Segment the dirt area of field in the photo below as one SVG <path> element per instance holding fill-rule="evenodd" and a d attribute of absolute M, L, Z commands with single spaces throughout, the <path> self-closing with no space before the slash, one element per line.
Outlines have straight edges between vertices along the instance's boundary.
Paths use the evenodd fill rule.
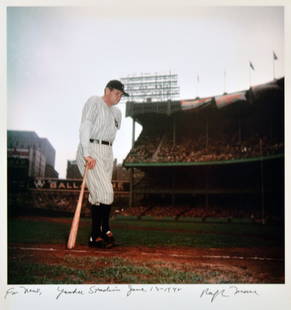
<path fill-rule="evenodd" d="M 72 250 L 67 250 L 65 245 L 47 244 L 14 244 L 9 247 L 11 258 L 15 257 L 19 258 L 23 257 L 24 262 L 28 256 L 30 263 L 39 263 L 49 265 L 66 265 L 65 256 L 81 258 L 82 257 L 99 257 L 122 258 L 134 264 L 139 265 L 146 263 L 162 262 L 168 266 L 184 266 L 185 270 L 196 271 L 200 273 L 207 272 L 210 270 L 235 274 L 237 279 L 243 279 L 241 283 L 280 283 L 284 283 L 284 263 L 283 258 L 278 255 L 278 249 L 274 248 L 240 248 L 218 249 L 213 248 L 207 249 L 180 247 L 163 247 L 153 248 L 141 246 L 137 247 L 117 246 L 111 249 L 92 249 L 85 246 L 78 246 Z M 68 267 L 73 268 L 79 268 L 77 259 L 74 267 L 71 261 Z M 105 266 L 106 261 L 98 261 L 98 268 Z"/>

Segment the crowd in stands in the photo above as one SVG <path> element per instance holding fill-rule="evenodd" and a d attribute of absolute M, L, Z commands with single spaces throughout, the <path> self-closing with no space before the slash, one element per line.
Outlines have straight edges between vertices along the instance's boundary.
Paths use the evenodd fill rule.
<path fill-rule="evenodd" d="M 156 218 L 162 218 L 171 217 L 176 218 L 180 217 L 195 218 L 207 219 L 208 218 L 224 218 L 229 219 L 236 218 L 253 220 L 260 219 L 261 215 L 261 211 L 256 209 L 236 208 L 203 207 L 175 206 L 157 206 L 153 207 L 145 206 L 138 206 L 125 209 L 118 214 L 125 216 L 134 216 L 138 217 L 149 216 Z M 271 217 L 271 214 L 266 216 Z"/>
<path fill-rule="evenodd" d="M 145 132 L 138 140 L 126 159 L 126 162 L 192 162 L 209 161 L 230 160 L 266 156 L 283 153 L 284 149 L 283 142 L 265 136 L 255 135 L 241 140 L 236 134 L 232 135 L 216 135 L 215 137 L 197 136 L 185 136 L 173 142 L 173 138 L 166 134 L 162 135 L 156 135 L 152 134 L 148 135 Z"/>
<path fill-rule="evenodd" d="M 205 218 L 205 217 L 226 218 L 250 218 L 255 217 L 255 218 L 260 216 L 258 212 L 256 212 L 253 210 L 247 210 L 236 208 L 224 208 L 226 209 L 221 208 L 217 208 L 213 207 L 215 208 L 193 208 L 187 211 L 183 216 L 190 217 L 200 217 Z"/>
<path fill-rule="evenodd" d="M 133 149 L 131 151 L 127 158 L 127 162 L 134 162 L 138 160 L 139 159 L 144 159 L 141 161 L 150 161 L 154 154 L 157 148 L 160 141 L 161 137 L 158 135 L 151 134 L 143 131 L 139 138 L 136 142 Z"/>

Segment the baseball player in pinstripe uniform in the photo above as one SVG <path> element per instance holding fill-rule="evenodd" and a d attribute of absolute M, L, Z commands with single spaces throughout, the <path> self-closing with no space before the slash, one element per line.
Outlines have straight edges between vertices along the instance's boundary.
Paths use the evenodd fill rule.
<path fill-rule="evenodd" d="M 103 97 L 93 96 L 88 99 L 83 109 L 80 128 L 79 132 L 80 136 L 80 141 L 77 153 L 77 165 L 83 176 L 85 165 L 88 165 L 87 182 L 89 193 L 89 202 L 91 207 L 92 223 L 91 235 L 89 241 L 89 246 L 94 247 L 111 247 L 114 243 L 114 238 L 109 225 L 109 219 L 111 208 L 113 201 L 113 188 L 111 183 L 113 166 L 113 158 L 112 145 L 117 131 L 120 127 L 121 123 L 121 111 L 116 107 L 122 96 L 129 96 L 124 90 L 124 86 L 119 80 L 112 80 L 107 83 Z"/>

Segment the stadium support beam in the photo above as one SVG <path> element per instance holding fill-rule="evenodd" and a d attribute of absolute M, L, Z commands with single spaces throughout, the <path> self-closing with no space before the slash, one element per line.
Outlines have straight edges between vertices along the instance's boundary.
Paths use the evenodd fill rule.
<path fill-rule="evenodd" d="M 238 143 L 241 144 L 242 140 L 242 136 L 241 121 L 239 117 L 238 122 Z"/>
<path fill-rule="evenodd" d="M 129 207 L 133 207 L 134 201 L 134 185 L 133 187 L 134 183 L 134 168 L 130 168 L 130 188 L 129 203 Z"/>
<path fill-rule="evenodd" d="M 129 203 L 129 207 L 133 207 L 134 199 L 134 168 L 130 168 L 130 190 Z M 135 118 L 133 118 L 132 129 L 132 148 L 134 147 L 135 139 Z"/>
<path fill-rule="evenodd" d="M 263 146 L 262 139 L 260 139 L 260 151 L 261 157 L 260 164 L 260 168 L 261 186 L 261 210 L 262 224 L 265 224 L 265 203 L 264 194 L 265 196 L 264 189 L 264 172 L 263 159 L 262 161 L 263 155 Z"/>
<path fill-rule="evenodd" d="M 176 119 L 174 115 L 173 120 L 173 146 L 177 145 L 176 144 Z"/>
<path fill-rule="evenodd" d="M 206 147 L 208 147 L 209 135 L 209 126 L 208 117 L 207 115 L 206 124 Z"/>
<path fill-rule="evenodd" d="M 136 123 L 135 118 L 133 118 L 132 127 L 132 147 L 134 147 L 135 139 L 135 121 Z"/>
<path fill-rule="evenodd" d="M 209 168 L 207 165 L 206 170 L 206 180 L 205 185 L 206 189 L 205 204 L 205 208 L 208 209 L 209 205 L 209 194 L 208 196 L 209 185 L 208 180 L 209 182 Z"/>
<path fill-rule="evenodd" d="M 176 172 L 175 174 L 176 170 L 174 169 L 173 168 L 172 177 L 172 190 L 171 201 L 172 207 L 175 207 L 176 198 L 175 195 L 176 183 L 175 181 L 176 177 L 175 179 Z"/>

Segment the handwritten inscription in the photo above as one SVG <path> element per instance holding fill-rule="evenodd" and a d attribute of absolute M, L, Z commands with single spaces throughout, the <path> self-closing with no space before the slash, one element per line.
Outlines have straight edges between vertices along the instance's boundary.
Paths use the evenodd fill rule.
<path fill-rule="evenodd" d="M 153 286 L 150 288 L 150 292 L 154 292 L 169 293 L 169 294 L 181 292 L 182 290 L 182 288 L 176 287 L 163 287 Z"/>
<path fill-rule="evenodd" d="M 162 293 L 174 294 L 182 291 L 182 288 L 174 287 L 151 286 L 147 288 L 143 287 L 134 287 L 131 285 L 128 286 L 127 297 L 128 297 L 134 293 L 153 293 L 157 292 Z"/>
<path fill-rule="evenodd" d="M 207 288 L 203 290 L 200 296 L 200 298 L 205 297 L 203 298 L 207 298 L 207 296 L 210 300 L 212 304 L 218 297 L 227 298 L 240 295 L 259 295 L 256 290 L 239 289 L 237 286 L 230 286 L 230 287 L 222 289 L 211 290 L 210 288 Z"/>
<path fill-rule="evenodd" d="M 130 285 L 128 286 L 127 297 L 128 297 L 133 293 L 138 292 L 145 293 L 148 291 L 143 287 L 137 288 L 133 287 Z"/>
<path fill-rule="evenodd" d="M 9 288 L 6 292 L 4 297 L 5 299 L 9 296 L 13 296 L 18 294 L 18 291 L 15 290 L 15 288 Z"/>
<path fill-rule="evenodd" d="M 93 295 L 91 294 L 104 293 L 110 293 L 119 292 L 122 291 L 118 288 L 117 287 L 113 288 L 109 286 L 106 287 L 106 288 L 94 286 L 91 286 L 88 291 L 88 294 Z"/>
<path fill-rule="evenodd" d="M 40 288 L 28 288 L 24 286 L 19 286 L 18 289 L 14 288 L 9 288 L 6 292 L 4 297 L 5 299 L 9 296 L 13 296 L 18 294 L 27 295 L 41 296 L 42 294 L 42 292 Z"/>
<path fill-rule="evenodd" d="M 61 296 L 66 295 L 85 295 L 84 291 L 79 289 L 79 290 L 76 288 L 72 290 L 62 288 L 58 287 L 57 286 L 58 295 L 57 293 L 56 299 L 58 300 Z"/>
<path fill-rule="evenodd" d="M 130 285 L 123 287 L 105 285 L 103 286 L 94 285 L 87 287 L 72 287 L 74 288 L 58 286 L 56 288 L 56 293 L 53 297 L 57 300 L 61 300 L 65 297 L 76 296 L 89 296 L 101 294 L 124 294 L 128 297 L 139 294 L 176 294 L 182 292 L 183 288 L 179 287 L 162 285 L 148 285 L 144 286 L 140 285 Z M 246 289 L 233 285 L 220 289 L 204 288 L 200 294 L 200 298 L 208 300 L 212 303 L 219 299 L 247 295 L 259 296 L 258 292 L 253 289 Z M 44 295 L 42 289 L 38 287 L 16 286 L 18 287 L 11 287 L 7 289 L 4 295 L 5 299 L 16 295 L 21 296 L 25 295 L 28 296 L 40 296 Z"/>
<path fill-rule="evenodd" d="M 205 296 L 209 297 L 211 301 L 211 302 L 215 302 L 214 301 L 218 296 L 225 297 L 231 297 L 225 292 L 226 290 L 224 289 L 220 290 L 216 289 L 218 290 L 213 290 L 213 291 L 208 288 L 203 290 L 200 296 L 201 298 Z"/>
<path fill-rule="evenodd" d="M 135 294 L 142 293 L 140 294 L 147 293 L 174 294 L 182 291 L 182 288 L 175 287 L 169 286 L 139 286 L 129 285 L 121 288 L 117 286 L 103 286 L 91 285 L 93 286 L 82 288 L 75 287 L 71 288 L 59 286 L 56 287 L 56 292 L 55 299 L 60 300 L 65 297 L 74 296 L 84 296 L 101 294 L 105 294 L 124 293 L 128 297 Z M 22 286 L 12 287 L 7 290 L 4 297 L 5 299 L 9 296 L 21 295 L 36 295 L 40 296 L 43 294 L 40 288 L 34 288 Z"/>

